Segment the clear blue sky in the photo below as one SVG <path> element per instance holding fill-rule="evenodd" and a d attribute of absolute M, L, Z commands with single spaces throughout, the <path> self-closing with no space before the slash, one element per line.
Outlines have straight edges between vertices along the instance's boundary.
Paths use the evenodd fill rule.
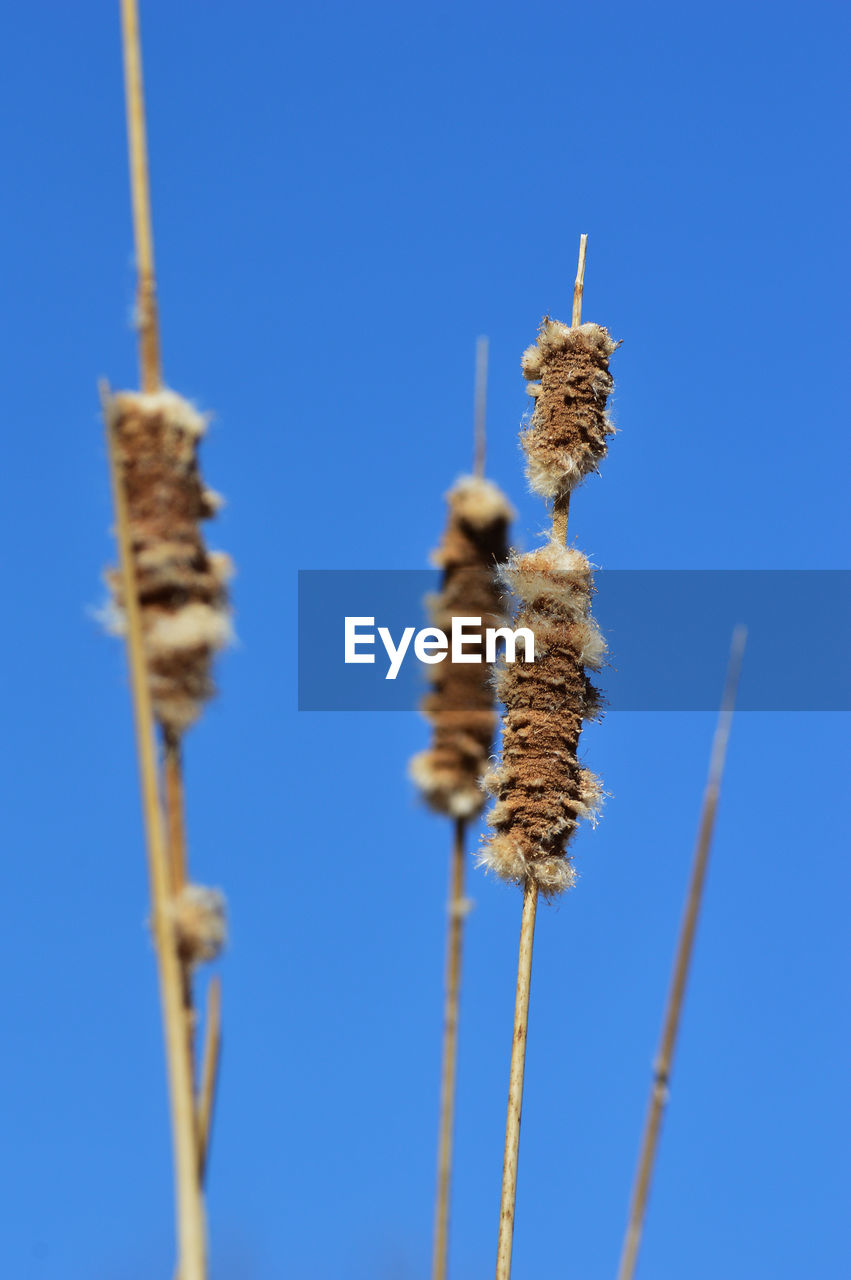
<path fill-rule="evenodd" d="M 417 714 L 299 715 L 295 709 L 295 580 L 298 567 L 418 568 L 441 531 L 444 489 L 469 464 L 474 338 L 491 335 L 490 472 L 513 496 L 527 546 L 546 517 L 523 483 L 515 432 L 526 403 L 518 360 L 544 311 L 567 315 L 579 232 L 590 233 L 585 313 L 625 341 L 613 362 L 619 434 L 603 471 L 571 506 L 577 543 L 606 568 L 826 568 L 847 566 L 847 229 L 839 169 L 848 38 L 839 4 L 790 5 L 236 4 L 142 2 L 165 368 L 169 383 L 217 414 L 205 451 L 206 476 L 230 501 L 210 540 L 236 557 L 239 645 L 220 666 L 222 694 L 188 744 L 191 852 L 196 877 L 228 890 L 233 942 L 222 966 L 226 1044 L 209 1186 L 215 1280 L 425 1280 L 429 1269 L 447 858 L 446 825 L 421 811 L 405 779 L 406 762 L 428 736 Z M 4 1271 L 23 1280 L 142 1280 L 170 1276 L 172 1215 L 166 1098 L 124 655 L 91 619 L 113 542 L 96 378 L 134 386 L 133 280 L 117 3 L 10 6 L 2 48 L 5 465 L 2 504 L 5 549 L 2 973 L 0 1230 Z M 837 1280 L 849 1274 L 847 903 L 849 891 L 846 718 L 744 714 L 735 725 L 710 881 L 641 1264 L 641 1280 Z M 587 732 L 587 757 L 612 794 L 602 825 L 576 842 L 580 883 L 563 905 L 541 912 L 536 952 L 516 1236 L 514 1280 L 613 1278 L 710 742 L 712 714 L 620 714 Z M 464 988 L 452 1280 L 481 1280 L 493 1267 L 520 896 L 474 872 Z M 800 598 L 787 614 L 813 681 L 830 681 Z"/>

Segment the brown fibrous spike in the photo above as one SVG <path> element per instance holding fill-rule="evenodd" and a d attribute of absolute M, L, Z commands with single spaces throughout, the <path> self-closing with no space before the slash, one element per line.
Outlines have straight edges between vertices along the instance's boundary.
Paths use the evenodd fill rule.
<path fill-rule="evenodd" d="M 491 752 L 497 721 L 490 670 L 486 663 L 453 663 L 449 656 L 429 668 L 431 689 L 421 707 L 433 728 L 432 746 L 412 759 L 409 772 L 429 806 L 438 812 L 457 818 L 469 818 L 481 811 L 486 799 L 480 784 Z M 508 554 L 508 528 L 514 513 L 506 497 L 493 482 L 469 475 L 458 480 L 447 496 L 449 511 L 444 537 L 432 560 L 443 571 L 440 591 L 428 601 L 433 626 L 449 633 L 453 617 L 480 617 L 482 630 L 505 624 L 497 567 Z"/>
<path fill-rule="evenodd" d="M 231 640 L 231 625 L 227 585 L 233 570 L 228 556 L 207 550 L 200 523 L 216 514 L 222 499 L 203 485 L 198 464 L 198 446 L 206 428 L 206 420 L 190 403 L 170 390 L 154 393 L 119 392 L 108 403 L 109 422 L 126 497 L 148 673 L 155 717 L 164 729 L 179 735 L 197 719 L 205 702 L 215 691 L 211 671 L 214 655 Z M 113 629 L 122 630 L 124 606 L 119 575 L 110 571 L 107 576 L 113 595 Z"/>
<path fill-rule="evenodd" d="M 600 698 L 587 673 L 600 668 L 605 658 L 606 644 L 590 612 L 593 570 L 583 553 L 550 540 L 544 547 L 523 555 L 512 555 L 501 576 L 519 602 L 513 626 L 529 628 L 535 636 L 535 656 L 532 664 L 499 662 L 495 676 L 496 691 L 504 706 L 501 761 L 485 775 L 484 786 L 497 800 L 487 819 L 494 832 L 484 843 L 478 862 L 509 882 L 523 884 L 532 880 L 547 898 L 570 888 L 576 877 L 566 848 L 581 818 L 595 819 L 603 794 L 600 780 L 578 763 L 578 743 L 583 722 L 597 717 Z"/>
<path fill-rule="evenodd" d="M 605 411 L 613 383 L 608 367 L 609 357 L 618 346 L 605 328 L 589 322 L 572 328 L 546 317 L 541 324 L 536 342 L 523 353 L 522 371 L 530 385 L 527 389 L 536 403 L 527 427 L 521 434 L 521 442 L 527 458 L 527 474 L 532 489 L 545 498 L 556 499 L 567 495 L 590 473 L 596 470 L 608 451 L 608 438 L 616 431 Z"/>

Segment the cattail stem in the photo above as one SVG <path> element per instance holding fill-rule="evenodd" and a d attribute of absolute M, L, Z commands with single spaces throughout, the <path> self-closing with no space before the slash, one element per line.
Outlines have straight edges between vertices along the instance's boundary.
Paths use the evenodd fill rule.
<path fill-rule="evenodd" d="M 185 1032 L 183 981 L 170 909 L 172 890 L 169 862 L 158 791 L 154 725 L 133 560 L 126 497 L 114 441 L 106 387 L 101 388 L 107 427 L 107 441 L 126 622 L 127 647 L 131 681 L 146 838 L 152 910 L 152 924 L 159 971 L 168 1075 L 175 1170 L 177 1232 L 182 1280 L 206 1280 L 204 1208 L 197 1176 L 198 1165 L 193 1077 Z"/>
<path fill-rule="evenodd" d="M 709 857 L 746 636 L 746 628 L 739 626 L 734 630 L 723 697 L 713 744 L 692 869 L 658 1053 L 655 1064 L 649 1102 L 617 1280 L 632 1280 L 635 1270 L 663 1116 L 668 1097 L 668 1087 L 683 1005 Z"/>
<path fill-rule="evenodd" d="M 162 882 L 152 886 L 156 940 L 164 991 L 163 998 L 174 1136 L 178 1248 L 181 1280 L 203 1280 L 206 1275 L 206 1248 L 203 1200 L 199 1171 L 202 1167 L 194 1082 L 194 1016 L 191 967 L 180 955 L 172 922 L 166 923 L 167 908 L 187 883 L 182 770 L 179 736 L 163 732 L 167 847 L 161 850 L 164 867 Z M 120 0 L 131 196 L 137 272 L 137 316 L 141 391 L 149 393 L 160 390 L 162 378 L 139 21 L 137 0 Z M 144 690 L 144 752 L 153 755 L 153 720 L 132 554 L 126 498 L 110 429 L 110 457 L 118 518 L 122 573 L 137 720 L 141 717 L 138 688 Z M 140 762 L 143 749 L 140 735 Z"/>
<path fill-rule="evenodd" d="M 165 804 L 172 889 L 176 895 L 187 884 L 187 865 L 181 749 L 180 735 L 168 730 L 163 733 L 164 754 L 163 767 Z"/>
<path fill-rule="evenodd" d="M 496 1280 L 509 1280 L 511 1269 L 519 1144 L 523 1091 L 533 948 L 538 891 L 537 883 L 529 878 L 525 885 L 519 949 L 513 1039 L 510 1072 L 496 1271 Z"/>
<path fill-rule="evenodd" d="M 205 1027 L 205 1038 L 202 1062 L 201 1083 L 198 1101 L 198 1139 L 199 1181 L 203 1184 L 209 1150 L 214 1105 L 221 1051 L 221 983 L 216 975 L 208 985 Z"/>
<path fill-rule="evenodd" d="M 122 37 L 124 60 L 127 127 L 133 219 L 137 269 L 137 319 L 140 353 L 140 382 L 143 392 L 155 392 L 161 385 L 161 362 L 153 242 L 141 52 L 137 0 L 121 0 Z"/>
<path fill-rule="evenodd" d="M 480 337 L 477 342 L 476 353 L 476 371 L 474 409 L 474 462 L 473 473 L 480 478 L 484 476 L 486 455 L 486 426 L 489 341 L 487 337 Z"/>
<path fill-rule="evenodd" d="M 532 960 L 538 892 L 538 884 L 529 877 L 525 883 L 519 947 L 514 1026 L 510 1072 L 496 1269 L 496 1280 L 510 1280 L 516 1196 L 516 1189 L 528 1019 Z M 581 324 L 582 303 L 587 243 L 587 234 L 581 234 L 578 264 L 573 296 L 572 327 Z M 552 536 L 562 544 L 566 541 L 569 511 L 569 492 L 554 501 Z"/>
<path fill-rule="evenodd" d="M 577 274 L 575 278 L 572 312 L 572 327 L 578 327 L 581 323 L 582 306 L 587 245 L 587 234 L 581 234 L 580 241 Z"/>
<path fill-rule="evenodd" d="M 455 1102 L 463 923 L 467 905 L 464 897 L 466 820 L 459 818 L 454 821 L 448 908 L 449 924 L 447 936 L 445 1005 L 439 1129 L 436 1202 L 432 1276 L 434 1280 L 445 1280 L 448 1263 L 448 1236 Z"/>

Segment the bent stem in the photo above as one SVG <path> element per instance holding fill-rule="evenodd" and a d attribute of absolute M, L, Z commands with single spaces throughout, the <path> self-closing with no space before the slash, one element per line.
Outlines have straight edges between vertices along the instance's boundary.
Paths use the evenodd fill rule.
<path fill-rule="evenodd" d="M 690 966 L 709 857 L 746 636 L 745 627 L 738 626 L 733 633 L 724 692 L 715 735 L 683 920 L 677 947 L 671 984 L 653 1076 L 647 1113 L 618 1273 L 618 1280 L 632 1280 L 635 1271 L 662 1121 L 668 1098 L 668 1087 Z"/>
<path fill-rule="evenodd" d="M 450 872 L 450 888 L 448 908 L 449 919 L 446 960 L 446 985 L 438 1153 L 437 1183 L 432 1274 L 434 1280 L 445 1280 L 448 1262 L 448 1236 L 455 1102 L 463 921 L 467 906 L 464 897 L 466 822 L 460 818 L 455 820 Z"/>
<path fill-rule="evenodd" d="M 183 1280 L 206 1280 L 205 1239 L 203 1204 L 197 1176 L 198 1163 L 192 1066 L 185 1036 L 183 982 L 171 912 L 172 884 L 158 791 L 154 726 L 133 561 L 126 497 L 115 445 L 108 393 L 102 384 L 101 392 L 107 428 L 107 442 L 127 631 L 127 644 L 142 795 L 152 910 L 152 924 L 159 975 L 166 1055 L 175 1168 L 175 1191 L 178 1245 Z"/>

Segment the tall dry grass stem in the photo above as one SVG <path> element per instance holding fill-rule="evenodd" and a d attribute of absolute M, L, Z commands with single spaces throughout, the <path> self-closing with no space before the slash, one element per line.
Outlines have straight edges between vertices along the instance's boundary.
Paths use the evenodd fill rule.
<path fill-rule="evenodd" d="M 658 1051 L 655 1063 L 645 1124 L 633 1188 L 617 1280 L 631 1280 L 635 1272 L 662 1123 L 669 1094 L 669 1084 L 687 984 L 711 847 L 746 638 L 746 629 L 739 625 L 733 632 L 724 691 L 715 734 L 689 884 Z"/>
<path fill-rule="evenodd" d="M 122 39 L 124 62 L 128 148 L 130 167 L 131 193 L 137 272 L 137 321 L 140 351 L 140 384 L 143 391 L 152 393 L 161 386 L 161 362 L 151 210 L 141 48 L 137 0 L 121 0 Z"/>
<path fill-rule="evenodd" d="M 480 478 L 485 475 L 486 452 L 486 439 L 487 391 L 489 352 L 489 340 L 485 335 L 477 340 L 476 357 L 476 373 L 474 399 L 474 453 L 473 474 Z"/>
<path fill-rule="evenodd" d="M 412 759 L 409 772 L 429 807 L 452 821 L 444 1016 L 432 1270 L 433 1280 L 445 1280 L 448 1266 L 449 1228 L 455 1107 L 463 920 L 469 905 L 464 898 L 465 838 L 469 821 L 481 812 L 485 799 L 481 784 L 493 743 L 497 719 L 488 667 L 483 664 L 446 660 L 430 670 L 430 690 L 421 707 L 433 728 L 431 746 Z M 484 478 L 486 431 L 487 338 L 477 343 L 474 412 L 474 446 L 473 475 L 460 477 L 447 495 L 448 515 L 441 543 L 431 559 L 442 571 L 440 591 L 427 601 L 433 626 L 449 631 L 454 616 L 480 617 L 483 626 L 501 626 L 504 620 L 496 569 L 508 552 L 508 525 L 514 514 L 508 501 L 496 485 Z"/>
<path fill-rule="evenodd" d="M 448 923 L 446 956 L 445 1003 L 441 1081 L 436 1195 L 432 1275 L 434 1280 L 445 1280 L 448 1267 L 449 1221 L 455 1110 L 463 923 L 468 907 L 464 894 L 466 852 L 465 848 L 466 824 L 465 819 L 459 818 L 454 821 L 448 904 Z"/>
<path fill-rule="evenodd" d="M 202 1189 L 220 1052 L 220 988 L 217 979 L 210 984 L 202 1082 L 196 1098 L 194 966 L 218 953 L 224 938 L 223 898 L 217 892 L 189 883 L 181 736 L 213 689 L 208 666 L 228 634 L 226 557 L 207 554 L 198 524 L 216 511 L 219 497 L 202 486 L 197 464 L 197 447 L 205 422 L 186 401 L 163 388 L 138 7 L 137 0 L 120 0 L 129 166 L 137 278 L 137 315 L 141 395 L 126 392 L 111 399 L 102 391 L 119 538 L 120 576 L 113 580 L 117 611 L 127 637 L 145 802 L 152 881 L 153 925 L 162 987 L 175 1167 L 178 1267 L 181 1280 L 205 1280 L 207 1272 L 205 1219 Z M 154 722 L 161 730 L 163 824 L 154 743 Z"/>
<path fill-rule="evenodd" d="M 152 925 L 158 966 L 165 1039 L 175 1173 L 176 1225 L 182 1280 L 206 1280 L 206 1247 L 204 1213 L 198 1178 L 197 1128 L 192 1064 L 186 1034 L 184 973 L 179 959 L 172 909 L 173 889 L 158 786 L 153 711 L 132 548 L 127 501 L 114 435 L 112 405 L 106 386 L 102 385 L 101 394 L 107 433 L 107 442 L 126 623 L 126 640 L 130 673 L 147 849 L 152 912 Z"/>

